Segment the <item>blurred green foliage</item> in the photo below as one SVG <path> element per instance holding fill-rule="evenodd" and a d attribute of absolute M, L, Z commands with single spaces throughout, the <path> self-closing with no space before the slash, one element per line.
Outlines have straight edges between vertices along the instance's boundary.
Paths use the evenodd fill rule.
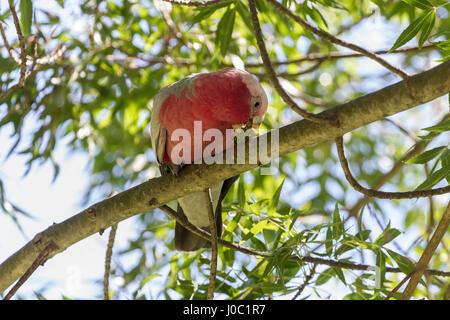
<path fill-rule="evenodd" d="M 56 179 L 63 164 L 55 161 L 53 154 L 59 142 L 65 137 L 71 150 L 83 150 L 89 157 L 90 186 L 84 197 L 85 204 L 95 192 L 108 196 L 112 190 L 122 190 L 158 175 L 149 135 L 150 103 L 159 89 L 192 73 L 217 70 L 241 61 L 260 79 L 270 98 L 270 106 L 262 130 L 270 130 L 298 120 L 298 116 L 286 107 L 272 88 L 260 61 L 246 1 L 230 0 L 197 9 L 158 1 L 87 0 L 70 6 L 61 0 L 49 7 L 34 6 L 34 21 L 30 12 L 31 1 L 20 0 L 21 23 L 26 35 L 27 54 L 33 56 L 33 37 L 37 37 L 37 57 L 47 57 L 27 79 L 24 88 L 16 88 L 0 102 L 0 128 L 13 128 L 10 146 L 2 146 L 2 156 L 19 155 L 27 158 L 28 173 L 34 165 L 49 161 L 54 165 Z M 246 173 L 225 200 L 223 239 L 275 253 L 269 258 L 249 256 L 220 247 L 216 294 L 219 298 L 240 299 L 262 299 L 292 296 L 310 275 L 309 291 L 300 297 L 343 297 L 347 299 L 379 299 L 385 297 L 411 268 L 422 252 L 428 236 L 444 210 L 446 198 L 393 201 L 371 199 L 354 220 L 347 215 L 361 196 L 349 187 L 340 169 L 332 142 L 325 142 L 279 158 L 274 175 L 262 175 L 258 169 Z M 369 50 L 394 50 L 406 44 L 422 46 L 432 43 L 437 47 L 392 54 L 390 61 L 411 73 L 423 71 L 434 61 L 448 59 L 450 51 L 450 6 L 446 0 L 311 0 L 303 1 L 283 0 L 282 4 L 321 29 L 354 43 L 370 43 L 366 37 L 379 36 L 374 43 L 383 45 Z M 312 34 L 276 11 L 265 0 L 258 0 L 257 5 L 267 48 L 273 62 L 320 56 L 325 59 L 275 65 L 285 87 L 301 106 L 316 113 L 395 82 L 397 78 L 366 58 L 326 59 L 330 53 L 348 52 Z M 371 186 L 421 138 L 410 139 L 422 129 L 423 111 L 431 116 L 433 127 L 424 129 L 435 134 L 422 137 L 427 140 L 426 152 L 411 159 L 384 189 L 404 191 L 450 182 L 450 153 L 448 149 L 448 121 L 438 124 L 447 107 L 427 105 L 427 111 L 413 110 L 401 115 L 398 125 L 381 121 L 346 135 L 346 147 L 352 171 L 361 183 Z M 174 221 L 156 209 L 138 216 L 136 234 L 117 258 L 134 255 L 136 263 L 130 270 L 114 269 L 114 276 L 123 277 L 124 284 L 114 292 L 120 298 L 197 299 L 206 298 L 209 270 L 209 252 L 176 253 L 173 242 Z M 0 47 L 0 85 L 3 93 L 18 81 L 20 65 L 12 59 L 5 47 Z M 378 266 L 377 271 L 357 271 L 335 266 L 317 265 L 312 276 L 310 264 L 292 258 L 308 256 L 352 263 L 366 263 Z M 416 295 L 439 299 L 444 296 L 450 280 L 428 276 Z M 429 266 L 438 269 L 449 265 L 450 237 L 447 233 Z M 0 183 L 1 208 L 14 219 L 22 211 L 16 206 L 5 206 L 7 182 Z M 14 25 L 8 8 L 3 7 L 0 16 L 13 36 Z M 16 38 L 9 36 L 15 56 L 19 57 L 19 46 Z M 386 266 L 399 267 L 404 274 L 386 273 Z M 63 45 L 66 49 L 62 57 L 56 57 L 55 49 Z M 384 25 L 382 31 L 370 32 L 373 25 Z M 405 127 L 412 135 L 403 135 Z"/>

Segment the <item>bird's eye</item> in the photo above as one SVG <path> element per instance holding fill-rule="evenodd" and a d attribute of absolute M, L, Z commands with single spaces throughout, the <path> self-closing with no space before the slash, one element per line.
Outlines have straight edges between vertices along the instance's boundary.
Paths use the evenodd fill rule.
<path fill-rule="evenodd" d="M 261 107 L 261 97 L 257 96 L 251 98 L 251 102 L 252 106 L 256 109 L 260 107 Z"/>

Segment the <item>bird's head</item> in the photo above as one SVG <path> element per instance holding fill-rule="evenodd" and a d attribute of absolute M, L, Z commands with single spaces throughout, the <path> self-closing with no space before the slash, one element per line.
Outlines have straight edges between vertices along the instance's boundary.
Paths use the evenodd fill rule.
<path fill-rule="evenodd" d="M 249 73 L 243 70 L 235 69 L 239 74 L 242 80 L 248 88 L 250 95 L 250 102 L 249 100 L 250 108 L 250 115 L 247 121 L 243 126 L 247 129 L 251 128 L 258 129 L 262 122 L 268 107 L 268 100 L 264 90 L 258 81 Z"/>
<path fill-rule="evenodd" d="M 219 120 L 229 124 L 234 128 L 253 128 L 257 129 L 262 122 L 268 107 L 268 100 L 263 88 L 257 80 L 249 72 L 242 70 L 233 68 L 229 68 L 201 75 L 196 82 L 196 92 L 202 92 L 207 107 L 215 117 Z"/>

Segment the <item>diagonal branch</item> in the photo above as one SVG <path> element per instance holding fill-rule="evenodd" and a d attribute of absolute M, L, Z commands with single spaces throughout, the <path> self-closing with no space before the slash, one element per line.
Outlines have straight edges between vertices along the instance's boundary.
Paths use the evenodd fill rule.
<path fill-rule="evenodd" d="M 311 269 L 308 275 L 306 276 L 304 281 L 299 288 L 297 292 L 292 299 L 292 300 L 296 300 L 302 293 L 307 286 L 308 286 L 316 271 L 317 263 L 315 263 Z"/>
<path fill-rule="evenodd" d="M 9 5 L 13 19 L 19 41 L 20 51 L 21 63 L 21 67 L 19 83 L 19 87 L 23 87 L 25 79 L 26 65 L 26 59 L 25 42 L 23 33 L 21 29 L 20 24 L 14 5 L 14 1 L 12 0 L 8 0 Z"/>
<path fill-rule="evenodd" d="M 164 204 L 193 192 L 200 191 L 225 179 L 258 167 L 258 162 L 239 164 L 206 164 L 187 166 L 176 176 L 169 175 L 152 179 L 95 204 L 64 221 L 51 226 L 37 235 L 0 265 L 0 292 L 4 291 L 26 271 L 29 266 L 50 242 L 54 242 L 59 248 L 50 253 L 49 258 L 62 251 L 79 241 L 134 215 L 160 207 Z M 410 77 L 407 85 L 402 81 L 323 112 L 324 117 L 335 117 L 339 119 L 340 127 L 329 124 L 319 124 L 305 120 L 299 121 L 278 129 L 279 140 L 274 142 L 276 153 L 267 156 L 281 156 L 318 143 L 335 138 L 360 127 L 432 100 L 450 92 L 450 60 L 432 69 Z M 267 145 L 267 150 L 272 150 L 271 132 L 254 138 L 257 144 L 265 139 L 271 141 Z M 410 94 L 410 90 L 415 93 L 414 99 Z M 247 158 L 249 148 L 245 148 Z"/>
<path fill-rule="evenodd" d="M 385 298 L 385 300 L 389 300 L 410 278 L 412 274 L 412 272 L 411 272 L 402 279 L 389 293 Z"/>
<path fill-rule="evenodd" d="M 261 27 L 258 19 L 258 15 L 256 7 L 255 0 L 249 0 L 249 5 L 251 18 L 253 26 L 254 32 L 261 56 L 266 72 L 272 83 L 274 87 L 283 100 L 290 108 L 303 117 L 308 120 L 319 123 L 327 123 L 334 122 L 332 118 L 327 119 L 317 115 L 315 115 L 299 107 L 295 102 L 287 93 L 281 85 L 273 68 L 263 39 Z"/>
<path fill-rule="evenodd" d="M 47 246 L 37 257 L 33 262 L 31 265 L 14 286 L 6 295 L 3 299 L 4 300 L 10 300 L 11 298 L 17 291 L 26 281 L 39 266 L 44 264 L 48 258 L 49 255 L 52 251 L 57 249 L 57 247 L 54 243 L 50 242 Z"/>
<path fill-rule="evenodd" d="M 406 300 L 410 299 L 422 276 L 427 266 L 443 237 L 448 229 L 450 225 L 450 201 L 434 233 L 426 247 L 421 257 L 417 263 L 413 272 L 412 273 L 411 278 L 401 297 L 402 300 Z"/>

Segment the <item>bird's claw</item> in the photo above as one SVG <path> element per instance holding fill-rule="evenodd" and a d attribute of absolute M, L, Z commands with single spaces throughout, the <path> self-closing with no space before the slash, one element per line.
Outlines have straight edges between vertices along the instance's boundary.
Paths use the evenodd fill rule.
<path fill-rule="evenodd" d="M 179 174 L 180 170 L 184 167 L 184 164 L 182 163 L 177 165 L 170 163 L 164 163 L 160 165 L 160 170 L 162 175 L 166 175 L 170 174 L 175 175 L 175 176 Z"/>

